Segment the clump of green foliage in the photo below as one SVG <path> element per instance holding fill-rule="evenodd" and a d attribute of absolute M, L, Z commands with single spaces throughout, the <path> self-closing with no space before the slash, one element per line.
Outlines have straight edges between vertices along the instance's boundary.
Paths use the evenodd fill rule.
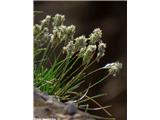
<path fill-rule="evenodd" d="M 55 16 L 51 16 L 47 15 L 46 18 L 41 21 L 40 24 L 35 24 L 34 27 L 34 86 L 39 88 L 42 91 L 55 96 L 61 101 L 69 101 L 71 100 L 77 103 L 80 109 L 91 110 L 103 110 L 110 116 L 112 115 L 105 109 L 111 106 L 107 106 L 103 107 L 94 99 L 105 95 L 107 94 L 101 94 L 90 97 L 87 94 L 90 89 L 106 79 L 107 77 L 111 75 L 115 76 L 119 71 L 122 67 L 122 64 L 119 62 L 110 63 L 103 67 L 94 70 L 86 74 L 86 70 L 96 62 L 99 62 L 101 58 L 105 55 L 106 45 L 102 40 L 102 30 L 98 28 L 94 29 L 92 33 L 87 37 L 83 35 L 76 37 L 74 35 L 76 31 L 76 27 L 73 25 L 68 26 L 64 25 L 65 17 L 64 15 L 56 14 Z M 107 70 L 106 75 L 102 78 L 93 84 L 89 84 L 87 88 L 80 92 L 75 91 L 87 80 L 86 78 L 99 70 L 103 70 L 101 69 Z M 97 104 L 99 108 L 90 108 L 88 104 L 82 104 L 89 100 L 90 100 Z M 98 117 L 102 119 L 104 117 Z"/>

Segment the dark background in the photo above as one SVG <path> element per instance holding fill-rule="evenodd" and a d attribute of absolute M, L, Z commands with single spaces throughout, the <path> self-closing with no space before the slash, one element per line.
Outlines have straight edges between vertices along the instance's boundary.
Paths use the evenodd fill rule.
<path fill-rule="evenodd" d="M 109 77 L 107 80 L 90 91 L 89 95 L 95 95 L 96 93 L 100 93 L 105 92 L 109 94 L 105 97 L 98 100 L 103 105 L 113 105 L 109 110 L 117 120 L 127 120 L 127 2 L 125 1 L 99 1 L 74 1 L 70 2 L 64 1 L 34 1 L 34 11 L 43 11 L 44 13 L 35 16 L 34 21 L 35 23 L 39 23 L 39 21 L 43 19 L 47 14 L 51 15 L 55 15 L 57 13 L 65 15 L 66 19 L 65 25 L 69 25 L 72 24 L 76 26 L 76 36 L 83 34 L 87 36 L 93 31 L 93 29 L 98 27 L 102 29 L 103 35 L 102 39 L 107 45 L 106 55 L 103 57 L 99 63 L 93 65 L 90 70 L 103 66 L 107 63 L 113 62 L 115 61 L 119 61 L 123 63 L 123 68 L 120 73 L 117 77 Z M 104 75 L 104 72 L 100 71 L 90 78 L 95 81 Z M 93 111 L 98 115 L 102 115 L 103 117 L 104 112 L 102 111 L 97 112 Z"/>

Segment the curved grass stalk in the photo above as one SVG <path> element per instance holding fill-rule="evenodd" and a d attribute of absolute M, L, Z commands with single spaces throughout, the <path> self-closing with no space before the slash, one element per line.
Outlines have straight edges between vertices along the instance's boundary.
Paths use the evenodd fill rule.
<path fill-rule="evenodd" d="M 69 87 L 71 87 L 71 85 L 73 86 L 79 83 L 81 81 L 78 79 L 82 74 L 83 72 L 93 64 L 94 64 L 96 60 L 92 61 L 90 64 L 86 64 L 85 66 L 78 75 L 77 74 L 73 80 L 72 79 L 72 84 L 71 83 Z M 74 83 L 74 84 L 73 85 L 73 83 Z"/>
<path fill-rule="evenodd" d="M 80 70 L 80 69 L 83 65 L 82 64 L 75 70 L 73 70 L 75 71 L 71 73 L 66 79 L 67 80 L 69 80 L 71 77 L 72 76 L 79 70 Z"/>
<path fill-rule="evenodd" d="M 111 116 L 113 115 L 109 112 L 104 108 L 103 109 L 103 105 L 102 107 L 98 102 L 86 95 L 86 97 L 92 101 L 96 104 L 106 113 L 110 116 Z"/>
<path fill-rule="evenodd" d="M 69 57 L 69 60 L 67 59 L 65 66 L 61 73 L 59 73 L 60 75 L 60 77 L 57 81 L 57 83 L 55 83 L 55 89 L 57 89 L 59 88 L 64 84 L 65 80 L 63 81 L 62 81 L 65 76 L 69 71 L 70 70 L 71 70 L 73 66 L 77 61 L 79 58 L 77 58 L 67 71 L 64 73 L 63 73 L 66 69 L 69 63 L 69 61 L 71 57 Z M 73 61 L 74 59 L 76 56 L 76 54 L 73 58 Z M 59 91 L 60 90 L 62 89 L 59 89 Z M 61 74 L 62 72 L 62 76 Z M 56 78 L 57 78 L 57 77 L 56 76 Z"/>
<path fill-rule="evenodd" d="M 61 82 L 63 79 L 66 75 L 72 68 L 77 62 L 80 58 L 81 57 L 77 57 L 75 61 L 73 63 L 67 70 L 67 71 L 63 73 L 61 78 L 60 79 Z M 64 71 L 66 70 L 67 66 L 65 66 L 65 70 Z M 64 83 L 66 81 L 64 80 L 62 83 Z M 68 64 L 65 65 L 68 65 L 69 63 L 69 62 L 68 60 Z M 75 55 L 75 57 L 76 57 L 76 56 Z"/>
<path fill-rule="evenodd" d="M 106 94 L 108 93 L 102 93 L 91 97 L 89 97 L 93 99 L 98 98 L 104 96 L 108 95 Z M 90 99 L 85 99 L 77 102 L 79 103 L 77 104 L 83 103 L 88 101 Z"/>
<path fill-rule="evenodd" d="M 93 102 L 98 106 L 101 108 L 102 108 L 103 111 L 108 115 L 111 116 L 113 115 L 104 108 L 103 108 L 104 107 L 100 105 L 97 101 L 86 95 L 85 97 Z M 71 92 L 69 93 L 74 94 L 80 96 L 81 96 L 81 94 L 76 92 Z"/>
<path fill-rule="evenodd" d="M 103 81 L 107 78 L 108 78 L 110 74 L 108 74 L 108 75 L 104 77 L 95 83 L 90 86 L 90 88 L 94 87 L 95 86 Z M 86 90 L 87 90 L 87 89 L 86 88 Z"/>
<path fill-rule="evenodd" d="M 108 118 L 99 116 L 91 114 L 90 114 L 93 118 L 101 120 L 117 120 L 115 118 L 111 118 L 107 117 Z"/>
<path fill-rule="evenodd" d="M 63 42 L 61 40 L 60 43 L 56 44 L 56 45 L 53 49 L 53 51 L 52 49 L 53 45 L 52 43 L 51 48 L 49 52 L 48 50 L 48 56 L 47 54 L 48 58 L 50 56 L 52 52 L 51 52 L 52 50 L 54 53 L 55 49 Z M 54 54 L 54 58 L 58 59 L 55 57 L 55 54 L 53 53 Z M 62 51 L 61 50 L 61 52 L 62 52 Z"/>
<path fill-rule="evenodd" d="M 46 49 L 43 54 L 42 59 L 43 60 L 47 53 L 50 43 L 48 43 Z M 44 61 L 40 62 L 40 64 L 38 65 L 38 69 L 36 70 L 39 74 L 40 67 L 43 66 Z M 41 70 L 41 72 L 42 72 L 42 71 Z"/>
<path fill-rule="evenodd" d="M 102 68 L 97 68 L 99 69 L 96 69 L 93 71 L 87 74 L 78 80 L 81 80 L 85 78 L 94 73 L 100 70 L 102 70 Z"/>
<path fill-rule="evenodd" d="M 75 79 L 79 79 L 77 78 L 88 68 L 96 62 L 96 59 L 94 59 L 90 64 L 86 64 L 84 68 L 85 69 L 82 69 L 80 73 L 79 73 Z"/>
<path fill-rule="evenodd" d="M 89 104 L 87 104 L 85 110 L 85 112 L 87 112 L 89 107 Z"/>
<path fill-rule="evenodd" d="M 101 108 L 89 108 L 89 106 L 87 110 L 94 111 L 102 110 L 104 107 L 104 109 L 112 107 L 112 105 L 107 105 L 109 106 L 105 106 Z M 85 110 L 87 108 L 80 107 L 79 105 L 79 108 Z"/>

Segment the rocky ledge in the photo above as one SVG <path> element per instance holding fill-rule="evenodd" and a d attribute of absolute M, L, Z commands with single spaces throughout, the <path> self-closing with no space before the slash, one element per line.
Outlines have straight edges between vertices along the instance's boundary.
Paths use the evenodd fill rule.
<path fill-rule="evenodd" d="M 65 103 L 60 102 L 53 96 L 48 95 L 42 92 L 38 89 L 35 88 L 34 91 L 34 120 L 94 120 L 89 114 L 81 111 L 77 109 L 76 105 L 74 103 L 70 101 Z"/>

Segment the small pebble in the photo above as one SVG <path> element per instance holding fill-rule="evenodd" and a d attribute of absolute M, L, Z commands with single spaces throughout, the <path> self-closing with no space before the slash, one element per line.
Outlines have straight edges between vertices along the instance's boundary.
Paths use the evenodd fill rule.
<path fill-rule="evenodd" d="M 75 115 L 73 114 L 77 113 L 77 108 L 74 102 L 70 101 L 68 102 L 66 102 L 66 113 L 70 115 Z"/>

